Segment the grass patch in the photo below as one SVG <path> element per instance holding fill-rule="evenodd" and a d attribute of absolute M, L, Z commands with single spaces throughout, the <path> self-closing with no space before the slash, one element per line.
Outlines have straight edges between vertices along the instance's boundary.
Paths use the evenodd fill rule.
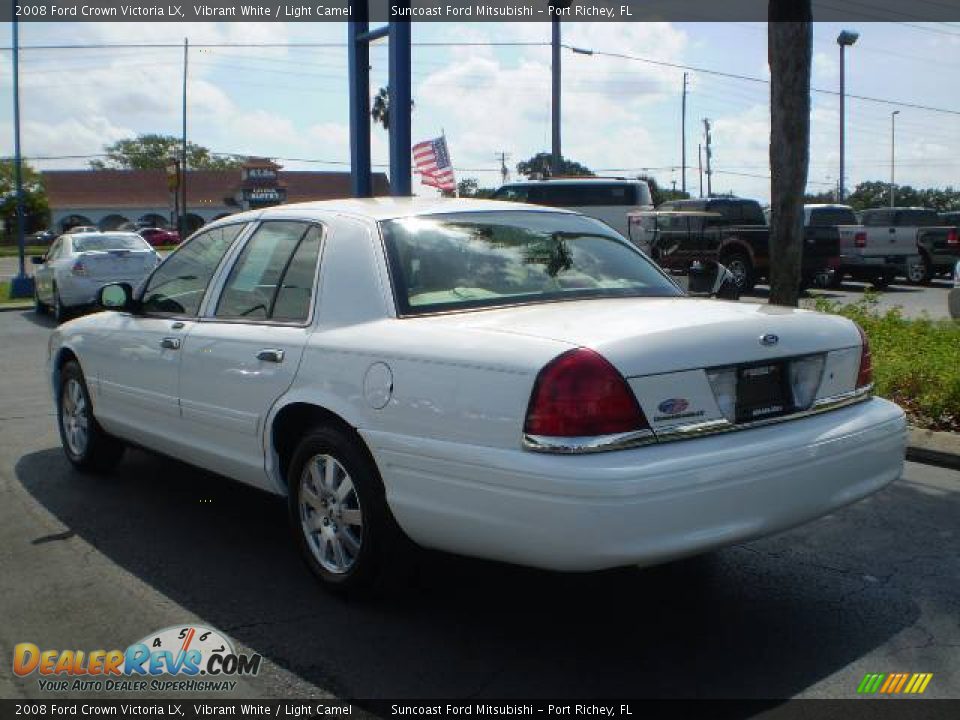
<path fill-rule="evenodd" d="M 46 253 L 49 246 L 31 245 L 27 245 L 25 248 L 25 254 L 26 262 L 29 263 L 29 257 L 35 255 L 43 255 Z M 5 257 L 17 257 L 19 252 L 18 247 L 14 245 L 12 246 L 0 246 L 0 258 Z"/>
<path fill-rule="evenodd" d="M 13 304 L 32 304 L 32 298 L 21 298 L 11 299 L 9 295 L 10 291 L 10 281 L 0 281 L 0 305 Z"/>
<path fill-rule="evenodd" d="M 820 311 L 840 314 L 857 322 L 867 334 L 871 346 L 876 393 L 899 404 L 907 413 L 912 424 L 934 430 L 960 432 L 960 324 L 951 320 L 905 319 L 897 308 L 882 312 L 878 310 L 876 295 L 868 292 L 861 301 L 848 305 L 843 305 L 821 298 L 816 299 L 815 308 Z"/>

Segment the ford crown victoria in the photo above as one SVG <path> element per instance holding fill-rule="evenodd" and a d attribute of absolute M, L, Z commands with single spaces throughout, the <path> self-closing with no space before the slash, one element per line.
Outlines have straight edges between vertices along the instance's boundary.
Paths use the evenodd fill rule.
<path fill-rule="evenodd" d="M 445 551 L 562 571 L 581 571 L 660 562 L 773 533 L 823 515 L 885 487 L 902 473 L 906 422 L 899 406 L 872 396 L 871 356 L 867 341 L 854 323 L 841 317 L 785 308 L 690 297 L 634 246 L 600 221 L 562 210 L 476 200 L 375 199 L 288 205 L 232 216 L 204 228 L 169 256 L 138 289 L 119 283 L 100 290 L 105 311 L 64 324 L 52 334 L 48 363 L 63 445 L 68 460 L 81 471 L 110 469 L 128 444 L 140 445 L 286 497 L 296 541 L 313 573 L 333 588 L 354 588 L 376 576 L 394 550 L 409 541 Z"/>

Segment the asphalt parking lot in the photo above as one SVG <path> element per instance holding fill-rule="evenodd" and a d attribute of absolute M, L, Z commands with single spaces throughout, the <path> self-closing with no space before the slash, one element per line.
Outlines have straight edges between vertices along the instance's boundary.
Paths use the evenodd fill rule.
<path fill-rule="evenodd" d="M 47 648 L 121 648 L 159 628 L 196 620 L 219 629 L 265 658 L 265 669 L 229 697 L 322 697 L 330 694 L 351 698 L 852 697 L 866 672 L 932 672 L 927 697 L 960 697 L 960 472 L 909 463 L 903 479 L 871 498 L 794 531 L 706 556 L 655 568 L 586 575 L 556 575 L 424 552 L 415 570 L 363 602 L 350 603 L 325 594 L 309 576 L 288 538 L 283 501 L 146 452 L 130 451 L 114 476 L 99 479 L 74 474 L 61 453 L 43 366 L 51 322 L 28 312 L 0 312 L 0 578 L 0 648 L 8 657 L 14 643 L 30 641 Z M 13 679 L 4 660 L 0 681 L 1 697 L 45 697 L 35 682 Z"/>

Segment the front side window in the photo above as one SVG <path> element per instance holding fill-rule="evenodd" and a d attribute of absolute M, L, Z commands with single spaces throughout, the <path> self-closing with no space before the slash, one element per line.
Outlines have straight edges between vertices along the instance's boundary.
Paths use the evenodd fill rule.
<path fill-rule="evenodd" d="M 245 226 L 244 224 L 234 224 L 220 227 L 198 234 L 172 253 L 150 278 L 143 292 L 142 307 L 145 313 L 194 316 L 198 313 L 205 291 L 224 255 Z"/>
<path fill-rule="evenodd" d="M 519 202 L 527 202 L 528 191 L 526 187 L 520 186 L 505 186 L 498 190 L 492 198 L 496 200 Z"/>
<path fill-rule="evenodd" d="M 293 322 L 301 322 L 307 319 L 314 287 L 321 235 L 319 227 L 300 222 L 272 221 L 262 224 L 248 242 L 231 270 L 216 309 L 216 317 L 226 319 L 265 320 L 270 319 Z"/>
<path fill-rule="evenodd" d="M 493 307 L 501 305 L 592 298 L 678 296 L 683 293 L 640 253 L 616 235 L 603 223 L 586 217 L 554 213 L 517 212 L 462 213 L 403 218 L 380 223 L 389 259 L 397 306 L 401 315 Z"/>

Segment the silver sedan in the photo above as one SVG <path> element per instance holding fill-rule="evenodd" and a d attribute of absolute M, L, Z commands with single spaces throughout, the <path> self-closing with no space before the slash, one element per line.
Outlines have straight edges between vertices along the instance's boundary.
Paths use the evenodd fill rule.
<path fill-rule="evenodd" d="M 92 232 L 62 235 L 53 242 L 45 255 L 33 257 L 32 261 L 37 267 L 34 273 L 35 283 L 35 305 L 38 313 L 46 313 L 51 307 L 58 322 L 64 320 L 79 307 L 95 303 L 98 289 L 108 283 L 125 282 L 135 286 L 160 263 L 161 258 L 141 236 L 130 232 Z"/>

